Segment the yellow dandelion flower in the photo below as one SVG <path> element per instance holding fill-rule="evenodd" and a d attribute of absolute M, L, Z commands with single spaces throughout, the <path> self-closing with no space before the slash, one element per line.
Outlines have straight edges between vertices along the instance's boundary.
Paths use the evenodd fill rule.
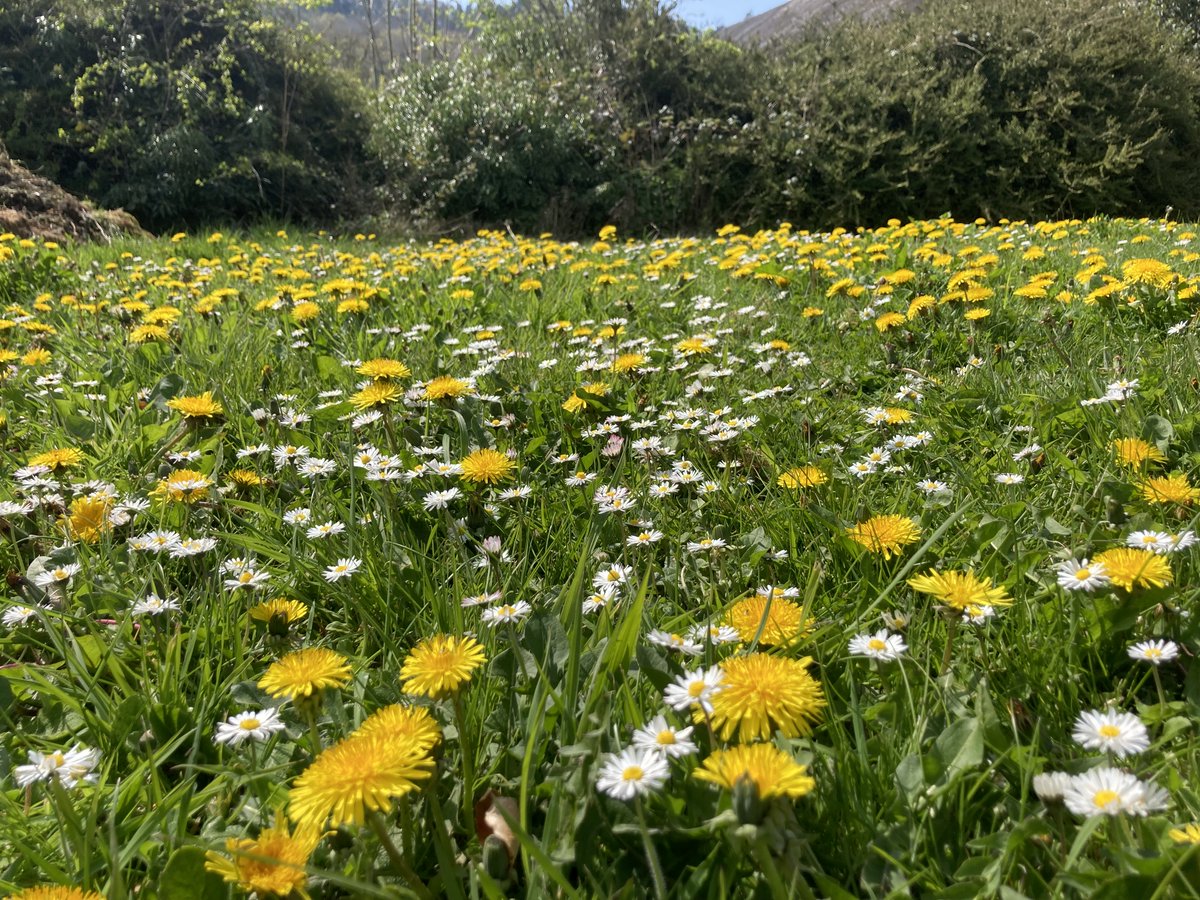
<path fill-rule="evenodd" d="M 72 502 L 65 520 L 67 533 L 73 538 L 88 543 L 96 543 L 101 535 L 112 529 L 109 517 L 112 508 L 110 500 L 100 497 L 79 497 Z"/>
<path fill-rule="evenodd" d="M 887 424 L 891 425 L 900 424 L 905 424 L 912 421 L 914 415 L 912 411 L 906 409 L 893 407 L 885 408 Z"/>
<path fill-rule="evenodd" d="M 1200 496 L 1200 489 L 1191 486 L 1185 473 L 1175 472 L 1163 477 L 1147 478 L 1138 485 L 1138 490 L 1143 499 L 1151 503 L 1164 504 L 1189 505 Z"/>
<path fill-rule="evenodd" d="M 1200 824 L 1195 823 L 1191 823 L 1180 828 L 1172 829 L 1167 834 L 1174 842 L 1182 844 L 1200 844 Z"/>
<path fill-rule="evenodd" d="M 865 547 L 869 552 L 882 555 L 885 560 L 899 554 L 902 547 L 915 543 L 921 535 L 921 530 L 913 520 L 907 517 L 896 515 L 884 515 L 873 517 L 848 529 L 847 534 L 851 539 Z"/>
<path fill-rule="evenodd" d="M 236 487 L 241 488 L 257 487 L 264 484 L 264 479 L 257 473 L 252 470 L 246 469 L 235 469 L 230 471 L 226 475 L 226 480 Z"/>
<path fill-rule="evenodd" d="M 225 855 L 212 851 L 207 852 L 206 870 L 220 875 L 226 882 L 235 884 L 244 891 L 280 897 L 295 895 L 308 900 L 306 864 L 322 835 L 320 828 L 302 827 L 291 833 L 286 818 L 278 812 L 273 826 L 262 830 L 257 839 L 226 839 Z"/>
<path fill-rule="evenodd" d="M 619 374 L 635 370 L 647 362 L 647 357 L 639 353 L 628 353 L 618 356 L 613 362 L 610 368 L 612 372 Z"/>
<path fill-rule="evenodd" d="M 471 453 L 461 461 L 462 471 L 461 480 L 475 484 L 494 484 L 509 478 L 515 469 L 515 464 L 504 454 L 489 448 L 482 448 Z"/>
<path fill-rule="evenodd" d="M 1158 260 L 1149 258 L 1130 259 L 1122 264 L 1122 273 L 1127 284 L 1144 284 L 1158 288 L 1164 288 L 1169 286 L 1176 276 L 1168 265 Z"/>
<path fill-rule="evenodd" d="M 317 303 L 310 301 L 300 303 L 293 307 L 290 313 L 293 320 L 298 323 L 306 322 L 320 315 L 320 307 Z"/>
<path fill-rule="evenodd" d="M 377 732 L 363 734 L 355 732 L 337 744 L 323 751 L 296 780 L 289 794 L 289 818 L 303 828 L 319 829 L 364 823 L 367 811 L 388 810 L 392 798 L 400 797 L 418 788 L 418 782 L 428 780 L 435 764 L 416 736 L 394 736 Z"/>
<path fill-rule="evenodd" d="M 1103 551 L 1095 555 L 1093 562 L 1103 563 L 1105 573 L 1114 585 L 1130 592 L 1138 587 L 1166 587 L 1173 583 L 1173 573 L 1169 563 L 1165 557 L 1148 550 L 1133 548 L 1119 547 Z"/>
<path fill-rule="evenodd" d="M 199 471 L 188 469 L 182 469 L 174 471 L 167 477 L 159 480 L 156 487 L 151 491 L 151 496 L 164 500 L 184 503 L 190 505 L 202 501 L 208 497 L 208 490 L 213 484 L 212 480 Z"/>
<path fill-rule="evenodd" d="M 483 648 L 473 637 L 460 638 L 449 635 L 436 635 L 420 642 L 409 654 L 403 664 L 400 675 L 405 691 L 411 694 L 438 699 L 454 694 L 459 688 L 470 681 L 474 671 L 487 660 Z"/>
<path fill-rule="evenodd" d="M 360 410 L 383 407 L 400 399 L 402 395 L 400 389 L 394 384 L 385 380 L 377 380 L 349 397 L 349 401 L 355 409 Z"/>
<path fill-rule="evenodd" d="M 292 699 L 309 697 L 316 692 L 330 687 L 341 688 L 351 679 L 351 668 L 345 656 L 325 648 L 306 648 L 289 653 L 271 665 L 257 683 L 259 687 L 275 698 L 286 697 Z"/>
<path fill-rule="evenodd" d="M 159 325 L 147 325 L 143 324 L 136 327 L 130 332 L 129 337 L 130 341 L 135 344 L 139 344 L 154 341 L 166 341 L 170 339 L 170 333 L 166 327 Z"/>
<path fill-rule="evenodd" d="M 804 308 L 801 313 L 803 318 L 812 318 L 819 317 L 824 315 L 824 310 L 820 308 L 810 306 Z"/>
<path fill-rule="evenodd" d="M 906 320 L 905 314 L 897 312 L 890 312 L 882 315 L 874 321 L 874 327 L 881 333 L 903 324 Z"/>
<path fill-rule="evenodd" d="M 309 608 L 306 604 L 300 601 L 283 597 L 278 597 L 260 603 L 250 609 L 248 615 L 252 620 L 264 623 L 271 627 L 278 626 L 285 629 L 301 621 L 307 616 Z"/>
<path fill-rule="evenodd" d="M 724 624 L 734 627 L 742 641 L 751 642 L 758 634 L 758 644 L 762 646 L 786 646 L 797 640 L 806 629 L 803 607 L 777 593 L 770 598 L 763 594 L 756 594 L 738 601 L 726 612 Z"/>
<path fill-rule="evenodd" d="M 720 689 L 712 695 L 710 716 L 713 727 L 723 740 L 729 740 L 736 732 L 742 741 L 770 738 L 777 728 L 786 737 L 808 736 L 826 704 L 821 685 L 807 670 L 811 657 L 796 660 L 759 653 L 729 659 L 720 665 L 723 675 Z"/>
<path fill-rule="evenodd" d="M 47 466 L 54 471 L 58 471 L 76 466 L 84 460 L 84 453 L 74 448 L 56 448 L 37 454 L 26 461 L 28 466 Z"/>
<path fill-rule="evenodd" d="M 213 399 L 212 392 L 208 391 L 196 396 L 185 396 L 175 398 L 167 402 L 168 408 L 177 411 L 186 419 L 210 418 L 224 415 L 224 410 L 221 404 Z"/>
<path fill-rule="evenodd" d="M 745 778 L 753 782 L 759 798 L 764 800 L 779 796 L 793 798 L 804 796 L 815 788 L 815 781 L 807 773 L 806 767 L 796 762 L 792 756 L 770 743 L 752 743 L 717 750 L 710 754 L 692 776 L 732 791 L 739 781 Z"/>
<path fill-rule="evenodd" d="M 1117 439 L 1112 442 L 1119 463 L 1130 468 L 1136 468 L 1145 463 L 1166 462 L 1166 457 L 1156 446 L 1138 438 L 1129 437 Z"/>
<path fill-rule="evenodd" d="M 425 386 L 423 392 L 423 399 L 434 401 L 450 398 L 458 398 L 468 394 L 471 388 L 468 382 L 449 376 L 439 376 L 428 382 Z"/>
<path fill-rule="evenodd" d="M 972 570 L 941 572 L 932 568 L 928 573 L 910 578 L 907 584 L 919 592 L 929 594 L 949 608 L 976 616 L 983 607 L 1011 606 L 1013 602 L 1003 586 L 993 586 L 991 578 L 976 576 Z"/>
<path fill-rule="evenodd" d="M 793 490 L 817 486 L 827 483 L 828 477 L 818 466 L 806 465 L 801 467 L 794 467 L 780 474 L 777 480 L 777 484 L 782 487 Z"/>
<path fill-rule="evenodd" d="M 365 362 L 356 369 L 357 373 L 376 380 L 398 380 L 411 376 L 411 370 L 402 362 L 387 358 L 376 358 Z"/>
<path fill-rule="evenodd" d="M 964 319 L 971 321 L 976 321 L 981 320 L 991 315 L 991 310 L 984 308 L 976 308 L 967 311 L 964 315 Z"/>
<path fill-rule="evenodd" d="M 382 735 L 394 737 L 411 737 L 425 750 L 431 749 L 441 740 L 442 734 L 439 725 L 426 708 L 401 704 L 392 704 L 378 710 L 365 719 L 356 733 L 364 735 L 377 733 Z"/>
<path fill-rule="evenodd" d="M 674 348 L 676 352 L 686 356 L 708 354 L 711 350 L 711 341 L 709 337 L 705 335 L 700 335 L 685 339 L 677 343 Z"/>

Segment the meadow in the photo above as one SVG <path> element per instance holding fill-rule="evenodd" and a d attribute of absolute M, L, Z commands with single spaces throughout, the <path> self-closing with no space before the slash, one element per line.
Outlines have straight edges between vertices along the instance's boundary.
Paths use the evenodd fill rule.
<path fill-rule="evenodd" d="M 1200 895 L 1200 688 L 1196 516 L 1200 487 L 1200 227 L 1160 220 L 962 223 L 946 218 L 849 231 L 721 229 L 709 237 L 630 239 L 609 228 L 583 243 L 486 231 L 469 240 L 405 244 L 365 235 L 218 233 L 70 248 L 0 236 L 0 564 L 7 574 L 0 611 L 0 894 L 17 898 L 716 897 L 1187 897 Z"/>

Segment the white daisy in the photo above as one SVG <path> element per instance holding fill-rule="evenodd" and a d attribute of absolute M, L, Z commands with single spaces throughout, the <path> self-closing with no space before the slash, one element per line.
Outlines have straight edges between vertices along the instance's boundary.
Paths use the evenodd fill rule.
<path fill-rule="evenodd" d="M 276 709 L 266 709 L 255 711 L 245 711 L 234 715 L 217 725 L 214 742 L 236 746 L 248 740 L 262 741 L 286 727 L 279 717 Z"/>
<path fill-rule="evenodd" d="M 361 567 L 362 561 L 356 558 L 340 558 L 336 564 L 327 567 L 323 574 L 323 578 L 330 583 L 350 577 Z"/>
<path fill-rule="evenodd" d="M 620 800 L 628 801 L 638 796 L 656 791 L 663 785 L 669 774 L 669 767 L 665 757 L 658 752 L 629 747 L 617 755 L 610 755 L 602 767 L 597 782 L 597 789 L 603 793 Z"/>
<path fill-rule="evenodd" d="M 1150 640 L 1136 643 L 1128 648 L 1128 655 L 1135 660 L 1147 662 L 1157 666 L 1174 659 L 1178 656 L 1179 646 L 1171 640 L 1159 640 Z"/>
<path fill-rule="evenodd" d="M 1098 588 L 1107 586 L 1110 581 L 1101 562 L 1090 562 L 1086 558 L 1082 560 L 1072 559 L 1065 562 L 1056 567 L 1057 585 L 1067 590 L 1081 590 L 1090 592 Z"/>
<path fill-rule="evenodd" d="M 852 638 L 849 643 L 849 652 L 853 655 L 865 656 L 882 661 L 889 661 L 897 659 L 908 649 L 901 635 L 889 633 L 886 629 L 871 635 L 858 635 Z"/>
<path fill-rule="evenodd" d="M 670 758 L 679 758 L 697 752 L 697 748 L 690 738 L 694 726 L 678 729 L 671 727 L 664 716 L 658 715 L 643 727 L 633 733 L 633 747 L 640 750 L 656 752 Z"/>
<path fill-rule="evenodd" d="M 1082 712 L 1076 720 L 1072 736 L 1075 741 L 1087 749 L 1102 750 L 1119 758 L 1142 752 L 1149 747 L 1150 741 L 1146 727 L 1136 715 L 1112 709 L 1101 711 Z"/>
<path fill-rule="evenodd" d="M 711 697 L 723 687 L 724 674 L 718 665 L 706 670 L 702 668 L 687 672 L 676 678 L 672 684 L 668 685 L 664 693 L 664 703 L 678 711 L 689 709 L 694 705 L 698 705 L 706 711 L 711 711 Z"/>

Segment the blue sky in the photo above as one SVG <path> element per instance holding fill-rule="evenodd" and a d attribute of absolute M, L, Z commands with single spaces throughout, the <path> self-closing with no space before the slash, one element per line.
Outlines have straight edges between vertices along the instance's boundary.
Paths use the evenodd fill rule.
<path fill-rule="evenodd" d="M 702 27 L 707 25 L 716 26 L 728 25 L 740 21 L 750 14 L 758 14 L 778 5 L 784 0 L 677 0 L 676 13 L 693 24 Z"/>

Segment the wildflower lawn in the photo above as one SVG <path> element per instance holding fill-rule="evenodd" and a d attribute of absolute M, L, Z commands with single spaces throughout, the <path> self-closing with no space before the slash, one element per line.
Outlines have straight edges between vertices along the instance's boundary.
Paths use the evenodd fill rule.
<path fill-rule="evenodd" d="M 963 224 L 946 219 L 849 232 L 721 230 L 715 237 L 570 243 L 500 234 L 423 245 L 283 234 L 187 236 L 107 247 L 61 247 L 0 237 L 0 563 L 8 575 L 0 605 L 0 892 L 22 898 L 416 897 L 1179 897 L 1200 895 L 1200 687 L 1196 516 L 1200 489 L 1200 247 L 1190 226 L 1158 221 Z"/>

